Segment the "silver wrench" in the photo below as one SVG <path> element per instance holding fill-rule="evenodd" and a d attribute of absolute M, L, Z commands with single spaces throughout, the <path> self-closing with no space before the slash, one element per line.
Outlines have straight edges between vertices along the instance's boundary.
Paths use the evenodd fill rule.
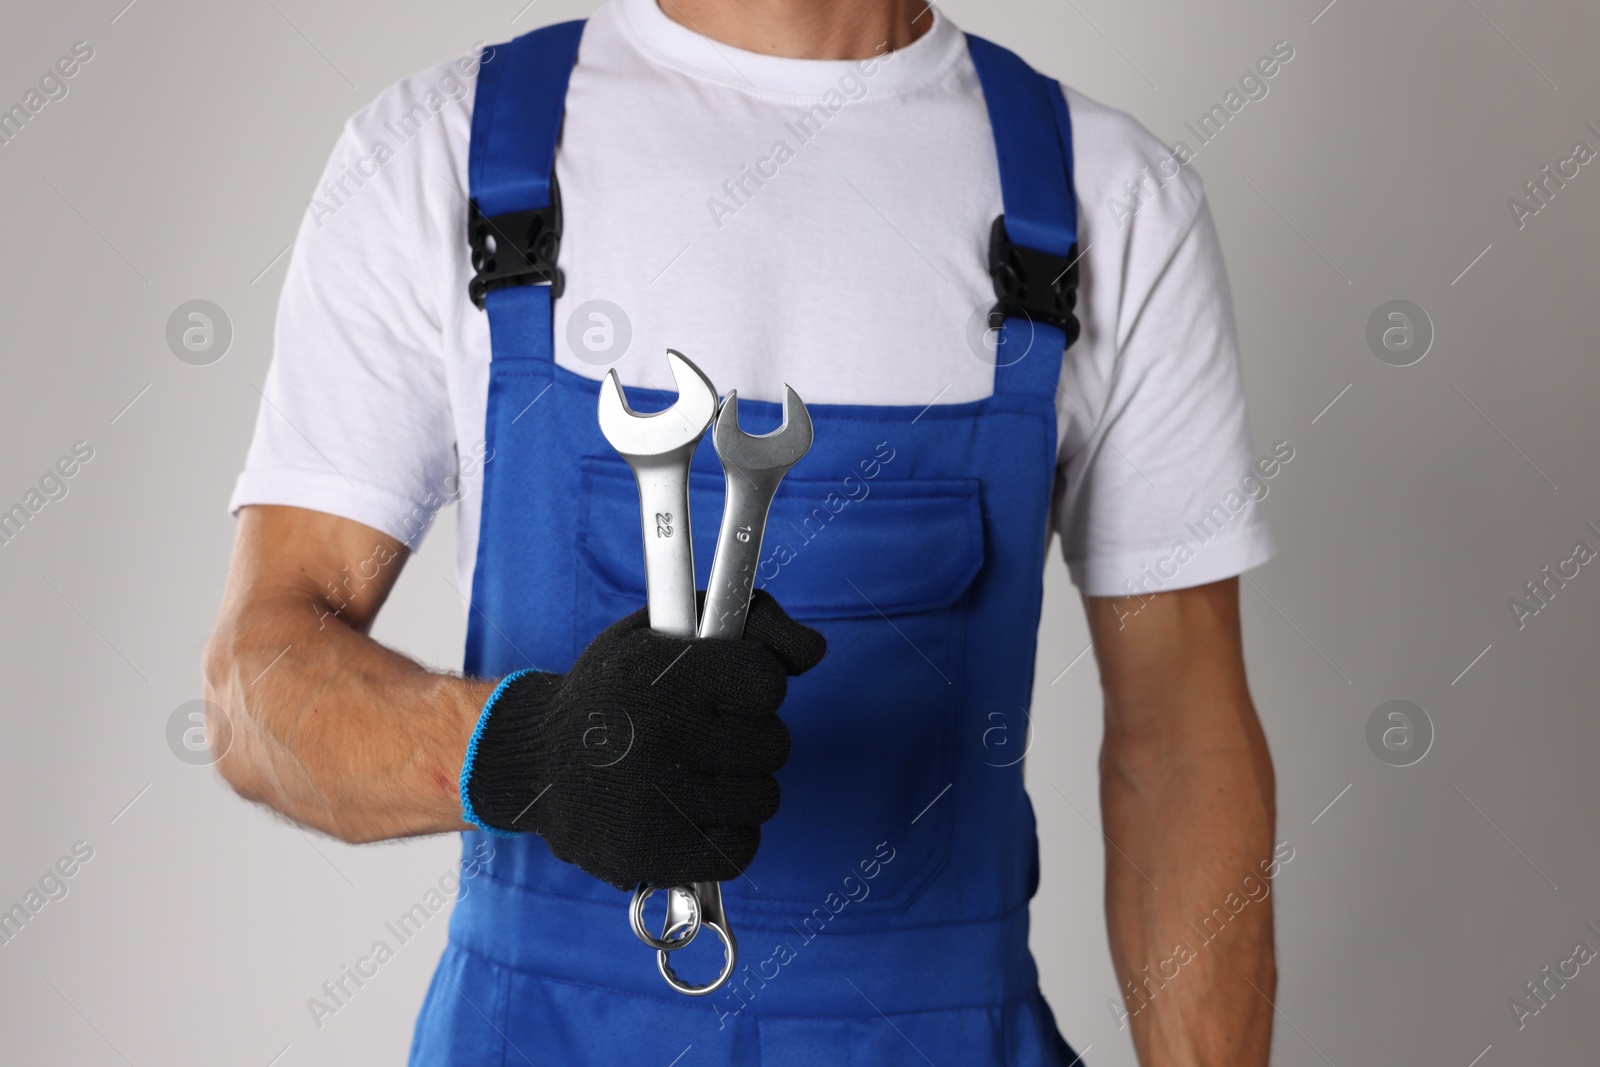
<path fill-rule="evenodd" d="M 756 577 L 764 531 L 771 504 L 783 476 L 812 447 L 813 425 L 804 404 L 792 388 L 785 387 L 784 420 L 778 429 L 762 436 L 745 434 L 739 427 L 737 391 L 730 391 L 716 416 L 713 440 L 725 472 L 726 500 L 698 635 L 702 639 L 739 639 L 743 633 Z M 671 939 L 678 928 L 691 931 L 694 916 L 685 911 L 683 897 L 698 903 L 701 921 L 714 929 L 726 947 L 724 966 L 716 979 L 703 986 L 690 985 L 678 977 L 671 965 L 669 952 L 687 943 L 686 939 L 658 952 L 658 967 L 669 986 L 686 995 L 699 996 L 715 991 L 731 976 L 737 961 L 737 946 L 724 912 L 719 882 L 696 882 L 686 895 L 680 888 L 669 897 L 668 918 L 664 938 Z M 642 907 L 650 892 L 642 889 L 636 893 L 634 910 L 636 933 L 642 929 Z"/>
<path fill-rule="evenodd" d="M 667 355 L 679 392 L 679 401 L 665 411 L 643 416 L 629 406 L 615 371 L 609 371 L 599 393 L 598 415 L 601 432 L 633 470 L 639 490 L 646 573 L 647 600 L 651 629 L 678 637 L 693 638 L 697 628 L 697 604 L 688 495 L 689 470 L 694 450 L 715 416 L 718 396 L 710 380 L 683 354 L 669 349 Z M 708 993 L 732 974 L 738 950 L 721 908 L 720 893 L 716 882 L 669 889 L 666 921 L 661 938 L 651 935 L 644 925 L 643 905 L 654 891 L 640 886 L 630 909 L 630 923 L 637 937 L 662 954 L 685 947 L 704 925 L 712 925 L 726 946 L 724 971 Z"/>
<path fill-rule="evenodd" d="M 647 600 L 651 629 L 677 637 L 694 638 L 697 627 L 697 604 L 688 496 L 688 480 L 691 457 L 717 411 L 717 394 L 709 378 L 681 353 L 668 349 L 667 357 L 679 391 L 679 401 L 664 411 L 647 415 L 634 411 L 628 403 L 615 371 L 608 372 L 599 394 L 598 417 L 601 432 L 633 470 L 639 491 L 646 574 Z M 663 952 L 684 947 L 698 931 L 704 919 L 699 901 L 687 889 L 674 889 L 669 896 L 668 917 L 662 939 L 651 936 L 643 925 L 642 899 L 636 898 L 631 914 L 632 927 L 643 942 Z"/>

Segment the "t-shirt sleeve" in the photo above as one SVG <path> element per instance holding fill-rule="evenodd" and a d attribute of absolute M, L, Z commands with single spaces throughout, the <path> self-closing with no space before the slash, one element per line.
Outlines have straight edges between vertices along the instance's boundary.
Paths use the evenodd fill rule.
<path fill-rule="evenodd" d="M 277 311 L 273 359 L 264 383 L 252 445 L 229 506 L 232 511 L 251 504 L 291 505 L 338 515 L 380 530 L 416 548 L 456 472 L 455 443 L 442 356 L 442 330 L 434 296 L 417 249 L 419 183 L 400 159 L 384 158 L 375 105 L 354 117 L 343 131 L 299 228 Z"/>
<path fill-rule="evenodd" d="M 1217 232 L 1198 177 L 1185 168 L 1180 179 L 1141 208 L 1135 201 L 1084 204 L 1115 254 L 1088 265 L 1110 274 L 1106 291 L 1079 308 L 1095 320 L 1085 325 L 1085 351 L 1069 350 L 1063 381 L 1063 416 L 1069 425 L 1062 444 L 1053 519 L 1073 581 L 1088 596 L 1126 596 L 1196 586 L 1239 574 L 1268 560 L 1274 549 L 1259 506 L 1285 461 L 1282 455 L 1253 455 L 1231 299 Z"/>

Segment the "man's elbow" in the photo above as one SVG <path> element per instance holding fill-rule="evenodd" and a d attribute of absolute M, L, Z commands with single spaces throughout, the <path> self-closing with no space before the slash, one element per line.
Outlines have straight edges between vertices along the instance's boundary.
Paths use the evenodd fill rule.
<path fill-rule="evenodd" d="M 237 660 L 232 627 L 226 619 L 219 621 L 207 641 L 202 654 L 203 693 L 205 704 L 205 738 L 214 755 L 214 765 L 226 783 L 245 799 L 260 801 L 263 795 L 236 749 L 236 726 L 231 708 L 235 703 L 232 698 L 236 690 Z"/>
<path fill-rule="evenodd" d="M 225 783 L 242 799 L 263 805 L 288 818 L 293 818 L 282 808 L 280 791 L 274 788 L 270 757 L 251 739 L 263 735 L 249 720 L 253 708 L 242 698 L 240 629 L 235 622 L 225 617 L 220 620 L 207 641 L 202 656 L 203 691 L 205 702 L 205 736 L 213 757 L 213 765 Z"/>

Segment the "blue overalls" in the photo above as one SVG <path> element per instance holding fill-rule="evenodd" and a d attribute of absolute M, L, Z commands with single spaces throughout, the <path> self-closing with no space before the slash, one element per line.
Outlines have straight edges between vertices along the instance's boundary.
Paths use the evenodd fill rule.
<path fill-rule="evenodd" d="M 1054 395 L 1073 326 L 1024 318 L 1009 304 L 1001 357 L 988 399 L 931 407 L 812 405 L 815 447 L 783 484 L 769 520 L 758 579 L 792 615 L 825 633 L 830 651 L 820 667 L 792 682 L 782 714 L 793 734 L 792 758 L 780 774 L 783 802 L 746 877 L 724 884 L 725 904 L 741 948 L 741 967 L 718 993 L 694 1000 L 670 991 L 626 922 L 628 896 L 553 858 L 540 837 L 492 838 L 495 856 L 454 911 L 449 942 L 417 1022 L 412 1065 L 898 1065 L 1067 1067 L 1079 1061 L 1057 1032 L 1028 948 L 1028 904 L 1039 878 L 1034 818 L 1021 775 L 1057 444 Z M 512 284 L 554 274 L 559 224 L 547 209 L 565 91 L 583 25 L 576 22 L 546 27 L 497 48 L 480 73 L 469 155 L 474 237 L 493 347 L 485 434 L 490 447 L 464 669 L 488 678 L 529 666 L 564 672 L 602 627 L 644 604 L 641 534 L 634 478 L 597 429 L 598 382 L 556 366 L 551 351 L 551 284 Z M 969 37 L 1001 159 L 1007 284 L 1034 302 L 1073 249 L 1076 231 L 1067 108 L 1059 87 L 995 44 Z M 722 511 L 723 475 L 710 442 L 702 442 L 690 477 L 695 556 L 703 585 Z M 526 249 L 482 243 L 482 219 L 521 220 Z M 777 426 L 779 405 L 740 398 L 741 423 L 753 433 Z"/>

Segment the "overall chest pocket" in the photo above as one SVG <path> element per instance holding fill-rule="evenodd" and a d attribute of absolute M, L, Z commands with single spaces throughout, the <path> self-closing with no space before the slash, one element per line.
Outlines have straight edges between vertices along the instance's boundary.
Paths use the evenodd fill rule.
<path fill-rule="evenodd" d="M 790 761 L 778 776 L 784 794 L 779 814 L 763 830 L 763 845 L 749 875 L 724 889 L 743 915 L 769 916 L 778 927 L 797 922 L 830 899 L 848 898 L 852 914 L 903 909 L 944 865 L 949 853 L 954 804 L 940 794 L 952 781 L 960 703 L 966 686 L 965 637 L 968 599 L 977 594 L 985 554 L 979 483 L 974 479 L 893 479 L 886 468 L 874 480 L 785 478 L 769 517 L 757 579 L 791 615 L 822 631 L 829 651 L 820 667 L 792 681 L 782 713 L 795 741 Z M 584 461 L 577 592 L 579 648 L 612 621 L 645 604 L 639 500 L 631 473 L 619 460 L 591 459 Z M 690 479 L 696 573 L 703 588 L 714 551 L 724 492 L 721 472 L 695 470 Z"/>

